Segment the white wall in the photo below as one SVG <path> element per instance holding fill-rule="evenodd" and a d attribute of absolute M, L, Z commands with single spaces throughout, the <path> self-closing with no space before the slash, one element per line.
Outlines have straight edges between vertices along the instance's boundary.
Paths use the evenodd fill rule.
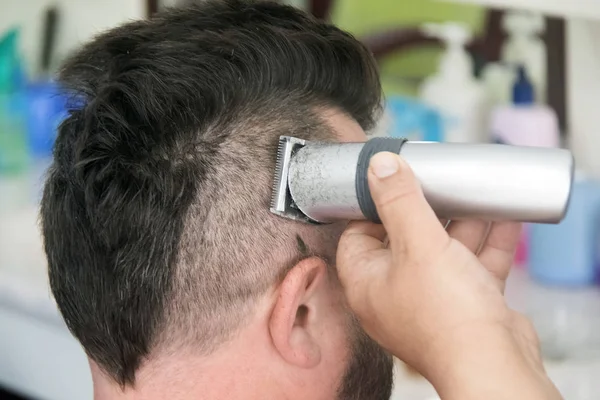
<path fill-rule="evenodd" d="M 53 4 L 60 6 L 60 24 L 57 37 L 56 53 L 59 57 L 63 57 L 79 44 L 87 40 L 98 32 L 130 19 L 137 19 L 145 16 L 145 0 L 0 0 L 0 33 L 14 26 L 22 27 L 21 49 L 30 70 L 36 71 L 39 63 L 39 58 L 44 10 L 46 6 Z"/>

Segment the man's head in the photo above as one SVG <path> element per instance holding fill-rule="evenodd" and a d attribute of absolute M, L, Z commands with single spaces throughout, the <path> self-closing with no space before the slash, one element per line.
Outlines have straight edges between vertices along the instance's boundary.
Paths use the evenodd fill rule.
<path fill-rule="evenodd" d="M 99 36 L 76 53 L 63 68 L 59 79 L 75 98 L 68 118 L 61 124 L 42 204 L 42 222 L 52 290 L 67 324 L 87 352 L 96 373 L 95 380 L 111 382 L 124 393 L 139 389 L 172 366 L 180 372 L 187 366 L 174 366 L 174 360 L 186 360 L 189 369 L 226 371 L 228 365 L 244 372 L 244 365 L 263 368 L 265 374 L 285 386 L 304 389 L 299 398 L 330 398 L 337 393 L 343 399 L 385 398 L 390 389 L 391 366 L 389 357 L 363 334 L 347 308 L 334 271 L 336 245 L 342 226 L 307 226 L 271 215 L 268 210 L 278 138 L 282 134 L 323 141 L 362 141 L 378 115 L 381 91 L 375 64 L 368 51 L 351 36 L 294 9 L 272 3 L 226 0 L 205 2 L 191 8 L 169 11 L 148 21 L 133 22 Z"/>

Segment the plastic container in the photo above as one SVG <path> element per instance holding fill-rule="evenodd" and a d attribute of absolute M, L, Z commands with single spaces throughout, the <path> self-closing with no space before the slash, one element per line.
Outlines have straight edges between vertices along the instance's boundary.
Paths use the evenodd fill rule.
<path fill-rule="evenodd" d="M 535 102 L 542 104 L 546 104 L 547 72 L 547 52 L 545 43 L 541 38 L 545 30 L 545 19 L 541 14 L 520 10 L 506 12 L 503 22 L 503 27 L 508 36 L 501 51 L 501 58 L 504 63 L 508 65 L 524 65 L 527 69 L 534 87 L 536 95 Z"/>
<path fill-rule="evenodd" d="M 529 258 L 529 271 L 532 278 L 537 281 L 546 284 L 565 286 L 580 286 L 591 285 L 598 282 L 600 259 L 600 182 L 578 175 L 573 187 L 571 202 L 565 219 L 558 225 L 531 225 L 529 240 L 530 245 Z"/>
<path fill-rule="evenodd" d="M 30 159 L 27 145 L 26 124 L 26 102 L 21 93 L 9 94 L 4 94 L 0 93 L 0 175 L 9 175 L 14 176 L 22 173 L 27 169 Z"/>
<path fill-rule="evenodd" d="M 29 150 L 33 158 L 44 158 L 51 157 L 54 143 L 56 136 L 56 129 L 66 115 L 66 99 L 62 95 L 57 85 L 51 82 L 40 82 L 28 87 L 26 94 L 27 100 L 27 133 Z"/>
<path fill-rule="evenodd" d="M 446 50 L 442 57 L 438 71 L 435 75 L 427 79 L 421 88 L 420 95 L 422 101 L 440 113 L 444 122 L 444 134 L 443 141 L 464 143 L 469 142 L 485 142 L 489 141 L 486 128 L 489 108 L 488 101 L 484 87 L 473 75 L 473 62 L 465 47 L 471 36 L 466 26 L 454 23 L 448 23 L 441 25 L 426 25 L 425 32 L 431 36 L 438 37 L 446 43 Z"/>
<path fill-rule="evenodd" d="M 535 104 L 535 91 L 524 66 L 519 66 L 517 79 L 513 86 L 512 104 L 498 107 L 493 111 L 491 119 L 491 130 L 494 141 L 502 143 L 521 146 L 560 147 L 560 132 L 558 119 L 556 114 L 550 107 Z"/>
<path fill-rule="evenodd" d="M 66 116 L 66 99 L 56 84 L 52 82 L 38 82 L 28 87 L 26 93 L 27 105 L 26 112 L 27 141 L 30 163 L 28 172 L 31 190 L 30 200 L 36 203 L 41 199 L 42 191 L 46 173 L 52 159 L 52 152 L 57 132 L 57 128 Z"/>
<path fill-rule="evenodd" d="M 26 114 L 26 100 L 23 95 L 22 89 L 23 83 L 23 77 L 17 51 L 18 43 L 18 30 L 11 30 L 0 39 L 0 175 L 14 175 L 22 173 L 28 165 L 28 157 L 25 126 Z"/>
<path fill-rule="evenodd" d="M 389 136 L 394 137 L 403 137 L 410 140 L 423 141 L 432 141 L 437 142 L 442 141 L 444 128 L 442 118 L 436 111 L 425 105 L 417 101 L 399 96 L 391 96 L 387 99 L 386 110 L 390 118 L 389 127 Z"/>
<path fill-rule="evenodd" d="M 512 103 L 512 87 L 515 80 L 515 73 L 514 68 L 499 62 L 493 62 L 487 64 L 483 69 L 481 78 L 485 88 L 491 106 L 495 107 Z"/>

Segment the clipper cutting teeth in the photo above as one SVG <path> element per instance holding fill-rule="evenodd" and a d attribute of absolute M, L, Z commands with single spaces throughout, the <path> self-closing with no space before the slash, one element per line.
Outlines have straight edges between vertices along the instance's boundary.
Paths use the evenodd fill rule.
<path fill-rule="evenodd" d="M 281 136 L 279 140 L 272 192 L 270 211 L 275 214 L 287 218 L 307 222 L 311 221 L 306 216 L 295 207 L 289 191 L 288 180 L 288 174 L 290 163 L 295 152 L 306 144 L 304 140 L 295 138 L 288 136 Z"/>

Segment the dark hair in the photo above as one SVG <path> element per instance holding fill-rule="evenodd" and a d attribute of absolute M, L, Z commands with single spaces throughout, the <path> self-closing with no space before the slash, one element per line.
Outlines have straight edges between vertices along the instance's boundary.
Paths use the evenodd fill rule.
<path fill-rule="evenodd" d="M 149 20 L 128 23 L 98 36 L 66 61 L 58 79 L 75 98 L 69 116 L 60 127 L 42 203 L 41 215 L 52 290 L 66 323 L 88 354 L 109 376 L 122 385 L 134 384 L 136 368 L 161 348 L 191 344 L 199 351 L 209 352 L 233 334 L 253 305 L 253 300 L 276 280 L 285 266 L 281 263 L 298 256 L 298 225 L 269 215 L 268 206 L 278 135 L 289 134 L 310 139 L 335 140 L 315 110 L 321 107 L 335 107 L 357 120 L 364 129 L 371 128 L 379 108 L 381 91 L 374 60 L 366 49 L 349 34 L 293 8 L 270 2 L 223 0 L 167 11 Z"/>

